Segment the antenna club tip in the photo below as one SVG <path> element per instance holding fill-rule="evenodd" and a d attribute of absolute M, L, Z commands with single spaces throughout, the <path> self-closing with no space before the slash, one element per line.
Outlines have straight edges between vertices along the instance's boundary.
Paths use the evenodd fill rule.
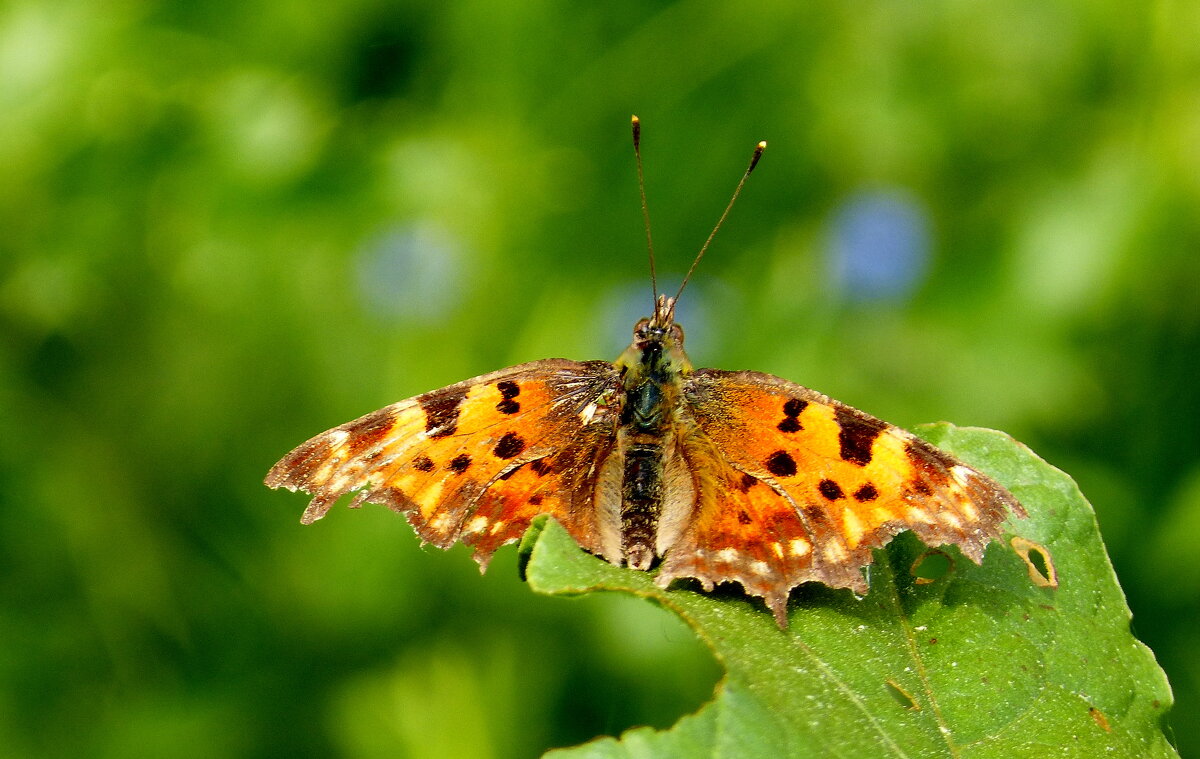
<path fill-rule="evenodd" d="M 760 141 L 756 146 L 749 165 L 746 172 L 747 177 L 754 170 L 767 146 L 767 141 Z"/>
<path fill-rule="evenodd" d="M 631 123 L 635 125 L 639 124 L 640 120 L 638 116 L 635 113 L 631 118 Z"/>

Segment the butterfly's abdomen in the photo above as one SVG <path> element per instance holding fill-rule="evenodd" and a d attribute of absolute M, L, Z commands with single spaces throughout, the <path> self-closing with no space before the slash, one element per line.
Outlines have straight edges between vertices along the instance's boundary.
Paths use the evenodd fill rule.
<path fill-rule="evenodd" d="M 648 569 L 653 561 L 655 541 L 662 504 L 663 446 L 658 442 L 637 442 L 627 446 L 625 452 L 622 488 L 621 525 L 623 552 L 629 565 L 639 569 Z"/>
<path fill-rule="evenodd" d="M 620 524 L 622 555 L 629 566 L 642 570 L 649 569 L 658 553 L 656 547 L 666 493 L 666 452 L 670 438 L 673 419 L 672 408 L 679 398 L 678 378 L 660 366 L 643 374 L 642 381 L 630 383 L 625 392 L 617 444 L 622 454 Z"/>

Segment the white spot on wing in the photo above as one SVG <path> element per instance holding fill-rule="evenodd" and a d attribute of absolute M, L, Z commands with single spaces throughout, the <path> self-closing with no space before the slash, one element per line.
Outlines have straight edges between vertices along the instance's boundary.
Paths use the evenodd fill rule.
<path fill-rule="evenodd" d="M 845 548 L 840 542 L 829 542 L 824 548 L 825 557 L 831 562 L 839 562 L 844 561 L 847 557 L 847 553 Z"/>
<path fill-rule="evenodd" d="M 861 539 L 865 529 L 860 519 L 853 509 L 849 507 L 845 507 L 843 513 L 843 524 L 848 542 L 852 548 L 857 546 Z"/>
<path fill-rule="evenodd" d="M 594 402 L 587 405 L 579 414 L 581 420 L 584 425 L 590 424 L 598 409 L 598 405 Z"/>
<path fill-rule="evenodd" d="M 733 562 L 737 560 L 739 553 L 735 548 L 726 548 L 717 552 L 716 556 L 718 560 L 729 562 Z"/>
<path fill-rule="evenodd" d="M 488 519 L 483 516 L 476 516 L 468 522 L 463 531 L 464 534 L 473 534 L 481 532 L 488 526 Z"/>
<path fill-rule="evenodd" d="M 915 507 L 911 507 L 906 510 L 906 516 L 909 522 L 918 522 L 926 524 L 932 524 L 933 520 L 925 510 Z"/>
<path fill-rule="evenodd" d="M 755 573 L 761 575 L 765 575 L 770 573 L 770 566 L 765 561 L 757 560 L 750 565 L 750 569 Z"/>
<path fill-rule="evenodd" d="M 811 550 L 811 544 L 806 540 L 802 538 L 796 538 L 790 541 L 790 551 L 793 556 L 799 557 L 807 555 Z"/>
<path fill-rule="evenodd" d="M 329 478 L 333 471 L 334 467 L 341 463 L 339 458 L 331 458 L 324 461 L 320 467 L 312 474 L 312 479 L 317 482 L 328 482 Z"/>
<path fill-rule="evenodd" d="M 443 479 L 433 483 L 421 493 L 418 502 L 420 505 L 422 515 L 429 519 L 432 513 L 441 501 L 441 497 L 445 484 Z"/>

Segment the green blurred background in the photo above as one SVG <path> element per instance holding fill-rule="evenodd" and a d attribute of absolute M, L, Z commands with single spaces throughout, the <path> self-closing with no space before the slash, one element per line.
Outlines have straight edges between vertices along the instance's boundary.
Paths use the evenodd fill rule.
<path fill-rule="evenodd" d="M 5 756 L 524 756 L 642 723 L 664 727 L 708 698 L 720 668 L 666 612 L 625 598 L 537 598 L 519 581 L 512 547 L 480 578 L 467 550 L 421 550 L 406 523 L 381 507 L 336 512 L 313 528 L 297 524 L 307 499 L 260 485 L 270 464 L 312 434 L 395 400 L 509 364 L 550 356 L 614 358 L 650 302 L 628 118 L 640 114 L 660 275 L 672 287 L 715 221 L 757 139 L 772 145 L 680 307 L 696 364 L 772 371 L 905 426 L 941 419 L 1005 429 L 1075 476 L 1093 503 L 1141 636 L 1169 672 L 1182 716 L 1200 708 L 1200 393 L 1200 4 L 1178 1 L 710 2 L 204 3 L 11 1 L 0 7 L 0 750 Z M 1200 721 L 1177 718 L 1174 735 L 1184 753 L 1200 751 Z"/>

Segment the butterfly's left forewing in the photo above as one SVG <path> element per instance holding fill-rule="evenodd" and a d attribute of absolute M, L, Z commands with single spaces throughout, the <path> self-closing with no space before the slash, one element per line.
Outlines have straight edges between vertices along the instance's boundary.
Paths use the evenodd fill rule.
<path fill-rule="evenodd" d="M 608 406 L 617 387 L 617 374 L 610 362 L 549 359 L 504 369 L 402 401 L 325 432 L 298 447 L 274 466 L 265 480 L 269 486 L 304 491 L 314 496 L 304 515 L 305 524 L 321 518 L 339 497 L 355 491 L 352 508 L 364 502 L 381 503 L 405 515 L 423 540 L 444 548 L 460 540 L 474 547 L 476 558 L 484 565 L 498 547 L 518 539 L 535 516 L 548 513 L 562 523 L 580 545 L 595 552 L 603 552 L 592 501 L 600 464 L 611 448 L 617 419 Z"/>
<path fill-rule="evenodd" d="M 740 581 L 749 593 L 764 596 L 782 625 L 785 621 L 787 592 L 800 582 L 813 581 L 867 592 L 862 569 L 873 561 L 871 552 L 903 530 L 912 530 L 928 545 L 954 544 L 977 563 L 1009 512 L 1026 515 L 1017 500 L 995 481 L 902 430 L 809 389 L 767 374 L 701 369 L 685 378 L 683 415 L 693 429 L 689 465 L 706 474 L 691 527 L 665 557 L 660 582 L 665 584 L 675 577 L 695 577 L 706 583 L 726 579 Z"/>

